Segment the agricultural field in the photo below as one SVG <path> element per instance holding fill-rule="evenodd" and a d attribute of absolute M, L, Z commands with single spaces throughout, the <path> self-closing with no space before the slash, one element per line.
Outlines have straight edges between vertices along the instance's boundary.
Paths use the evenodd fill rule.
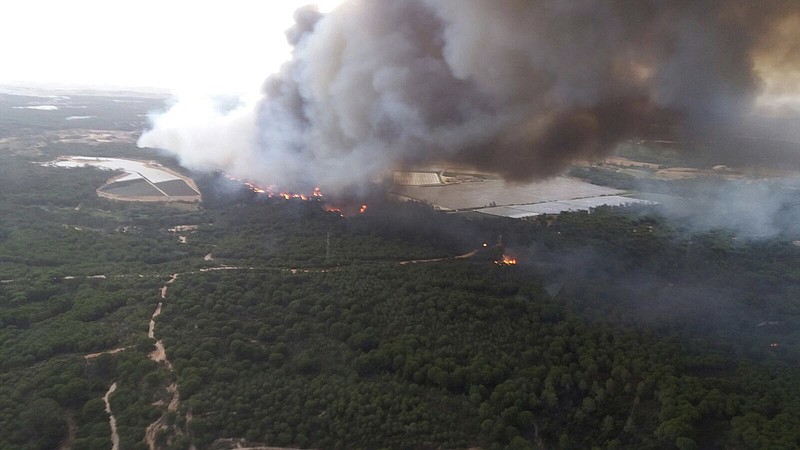
<path fill-rule="evenodd" d="M 61 156 L 57 160 L 44 164 L 49 167 L 60 168 L 91 167 L 103 170 L 124 173 L 108 180 L 106 184 L 98 189 L 98 195 L 114 200 L 123 201 L 141 201 L 170 202 L 174 201 L 189 202 L 200 202 L 200 193 L 193 180 L 154 161 L 139 161 L 115 158 L 99 157 Z"/>
<path fill-rule="evenodd" d="M 422 202 L 444 211 L 471 211 L 488 215 L 512 218 L 523 218 L 572 211 L 588 211 L 600 206 L 617 206 L 649 202 L 628 196 L 628 192 L 616 189 L 594 185 L 572 177 L 559 177 L 542 181 L 522 183 L 510 183 L 490 176 L 473 174 L 467 177 L 451 175 L 448 183 L 432 184 L 426 177 L 396 176 L 391 192 L 396 199 Z M 412 183 L 415 179 L 426 180 L 420 183 Z"/>

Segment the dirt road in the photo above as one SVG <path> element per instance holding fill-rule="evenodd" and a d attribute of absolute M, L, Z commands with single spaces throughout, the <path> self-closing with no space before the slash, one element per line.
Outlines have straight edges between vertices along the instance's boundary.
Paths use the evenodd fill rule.
<path fill-rule="evenodd" d="M 84 355 L 85 360 L 90 360 L 98 357 L 104 354 L 115 354 L 125 350 L 127 348 L 123 347 L 119 347 L 121 348 L 116 348 L 114 349 L 101 352 L 93 353 Z"/>
<path fill-rule="evenodd" d="M 109 421 L 111 430 L 112 450 L 119 450 L 120 440 L 119 435 L 117 429 L 116 419 L 113 414 L 111 410 L 111 406 L 109 401 L 111 394 L 115 391 L 118 383 L 114 382 L 109 389 L 103 398 L 105 405 L 105 409 L 109 416 Z"/>
<path fill-rule="evenodd" d="M 161 430 L 167 427 L 167 412 L 174 412 L 178 410 L 180 397 L 177 383 L 173 382 L 165 389 L 173 395 L 163 414 L 154 422 L 147 427 L 145 434 L 145 440 L 150 450 L 157 450 L 156 437 Z M 148 357 L 154 361 L 164 363 L 171 373 L 174 369 L 167 357 L 165 348 L 161 340 L 155 342 L 155 349 Z M 155 318 L 161 314 L 162 310 L 163 302 L 159 302 L 153 314 L 149 323 L 148 334 L 148 338 L 155 339 Z M 162 299 L 166 299 L 169 285 L 173 283 L 180 274 L 172 274 L 170 278 L 162 287 L 160 292 Z"/>
<path fill-rule="evenodd" d="M 166 297 L 168 286 L 174 282 L 180 274 L 172 274 L 171 277 L 165 284 L 161 289 L 161 298 L 165 300 Z"/>
<path fill-rule="evenodd" d="M 447 261 L 451 260 L 468 259 L 476 254 L 478 250 L 474 250 L 465 254 L 452 257 L 429 259 L 414 260 L 402 261 L 398 263 L 401 265 L 413 264 L 424 263 L 429 263 Z"/>
<path fill-rule="evenodd" d="M 148 338 L 155 339 L 154 333 L 155 331 L 155 318 L 159 316 L 161 313 L 163 303 L 159 302 L 154 312 L 151 317 L 149 324 L 148 334 Z M 164 298 L 165 293 L 162 291 L 162 298 Z"/>

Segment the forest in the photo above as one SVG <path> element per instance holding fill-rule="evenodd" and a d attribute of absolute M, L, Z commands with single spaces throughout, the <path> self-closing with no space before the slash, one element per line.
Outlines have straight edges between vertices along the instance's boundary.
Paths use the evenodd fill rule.
<path fill-rule="evenodd" d="M 58 169 L 35 164 L 61 154 L 63 145 L 51 143 L 32 153 L 0 150 L 0 449 L 109 449 L 113 441 L 107 405 L 114 417 L 120 449 L 224 449 L 246 446 L 308 448 L 727 449 L 800 449 L 799 352 L 800 237 L 784 234 L 757 240 L 743 239 L 726 229 L 697 232 L 667 218 L 654 207 L 610 208 L 523 220 L 447 214 L 419 204 L 371 203 L 366 213 L 346 217 L 325 210 L 321 201 L 269 199 L 243 188 L 221 190 L 219 177 L 195 175 L 206 199 L 201 207 L 111 202 L 97 197 L 94 190 L 113 174 L 89 169 Z M 80 154 L 137 155 L 174 165 L 174 161 L 118 144 L 82 149 Z M 514 256 L 517 265 L 496 264 L 502 254 Z"/>

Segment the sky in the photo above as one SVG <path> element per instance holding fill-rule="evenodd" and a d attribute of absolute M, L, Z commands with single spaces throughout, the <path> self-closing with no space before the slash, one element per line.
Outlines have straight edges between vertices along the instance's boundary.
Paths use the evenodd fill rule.
<path fill-rule="evenodd" d="M 288 57 L 288 49 L 283 32 L 293 24 L 293 11 L 307 3 L 317 3 L 322 11 L 330 10 L 342 0 L 237 0 L 213 1 L 157 0 L 3 0 L 0 19 L 0 83 L 55 84 L 84 87 L 153 87 L 179 94 L 237 94 L 257 91 L 267 76 L 278 68 Z"/>

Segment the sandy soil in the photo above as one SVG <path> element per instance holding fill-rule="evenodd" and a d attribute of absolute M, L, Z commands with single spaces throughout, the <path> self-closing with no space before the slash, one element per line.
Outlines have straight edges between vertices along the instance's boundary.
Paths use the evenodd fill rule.
<path fill-rule="evenodd" d="M 167 387 L 167 391 L 172 393 L 173 396 L 167 408 L 168 411 L 177 411 L 179 404 L 179 393 L 177 384 L 173 383 Z"/>
<path fill-rule="evenodd" d="M 101 352 L 88 354 L 84 355 L 85 360 L 90 360 L 99 357 L 100 355 L 107 354 L 115 354 L 125 350 L 127 348 L 123 347 L 119 347 L 121 348 L 116 348 L 114 349 Z"/>
<path fill-rule="evenodd" d="M 195 231 L 199 229 L 199 225 L 178 225 L 168 229 L 168 231 L 173 232 Z"/>
<path fill-rule="evenodd" d="M 162 306 L 162 302 L 159 302 L 153 314 L 149 323 L 148 336 L 151 339 L 155 339 L 154 335 L 155 325 L 155 318 L 161 314 Z M 164 294 L 162 292 L 162 298 L 164 298 Z"/>
<path fill-rule="evenodd" d="M 156 349 L 150 353 L 149 358 L 156 362 L 162 362 L 172 371 L 172 366 L 166 356 L 165 348 L 162 341 L 158 339 L 155 343 Z M 155 318 L 159 316 L 161 313 L 163 303 L 159 302 L 153 314 L 149 323 L 148 336 L 151 339 L 155 339 Z M 162 287 L 162 297 L 165 297 L 166 291 L 165 292 L 166 286 Z"/>
<path fill-rule="evenodd" d="M 167 288 L 168 290 L 168 285 L 173 283 L 177 278 L 180 274 L 172 274 L 171 277 L 165 284 L 161 289 L 161 298 L 164 299 L 166 298 Z M 189 272 L 192 273 L 194 272 Z M 160 309 L 159 312 L 160 314 Z"/>
<path fill-rule="evenodd" d="M 145 435 L 145 440 L 150 450 L 157 450 L 156 438 L 160 430 L 166 428 L 166 412 L 173 412 L 178 410 L 180 400 L 178 386 L 175 382 L 166 387 L 166 390 L 173 395 L 163 414 L 154 422 L 147 427 Z M 174 369 L 171 363 L 167 358 L 165 348 L 162 341 L 160 339 L 154 343 L 156 348 L 148 357 L 155 362 L 161 362 L 165 364 L 169 371 L 173 371 Z M 148 337 L 155 340 L 155 318 L 161 314 L 162 310 L 163 302 L 159 302 L 149 322 Z M 170 278 L 161 289 L 161 298 L 166 299 L 168 286 L 176 280 L 179 274 L 172 274 Z"/>
<path fill-rule="evenodd" d="M 440 258 L 432 259 L 416 260 L 402 261 L 398 263 L 401 265 L 438 262 L 446 261 L 450 260 L 467 259 L 473 256 L 477 253 L 477 249 L 472 251 L 465 254 L 452 257 Z"/>
<path fill-rule="evenodd" d="M 156 349 L 149 355 L 150 359 L 156 362 L 163 362 L 168 368 L 168 369 L 172 370 L 172 366 L 168 359 L 166 355 L 165 348 L 162 341 L 158 340 L 155 344 Z"/>
<path fill-rule="evenodd" d="M 112 450 L 119 450 L 120 440 L 117 429 L 116 419 L 112 413 L 109 399 L 111 394 L 115 391 L 117 387 L 117 383 L 116 382 L 111 385 L 109 389 L 103 398 L 105 405 L 106 412 L 109 414 L 109 421 L 111 430 Z"/>
<path fill-rule="evenodd" d="M 154 450 L 157 448 L 156 443 L 156 438 L 160 430 L 166 428 L 166 414 L 162 414 L 161 417 L 147 427 L 145 435 L 145 440 L 150 450 Z M 179 404 L 179 394 L 177 384 L 173 383 L 165 389 L 173 395 L 167 407 L 167 410 L 172 412 L 177 411 Z"/>

